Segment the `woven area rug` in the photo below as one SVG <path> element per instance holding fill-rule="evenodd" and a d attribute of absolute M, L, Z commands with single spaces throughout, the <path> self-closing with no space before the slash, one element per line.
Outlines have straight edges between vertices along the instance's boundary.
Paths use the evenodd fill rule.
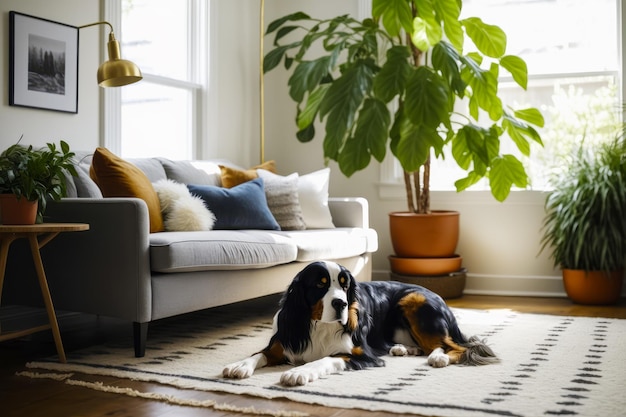
<path fill-rule="evenodd" d="M 56 358 L 27 364 L 31 375 L 44 370 L 114 376 L 201 390 L 217 391 L 271 398 L 283 397 L 294 401 L 327 406 L 448 417 L 495 416 L 617 416 L 626 414 L 626 362 L 623 357 L 626 350 L 626 320 L 522 314 L 504 310 L 485 311 L 454 309 L 464 334 L 485 337 L 502 360 L 500 364 L 478 367 L 452 366 L 435 370 L 427 365 L 425 357 L 386 357 L 386 367 L 360 371 L 348 371 L 316 381 L 304 387 L 288 388 L 278 384 L 280 373 L 288 367 L 265 368 L 246 380 L 231 380 L 220 377 L 223 366 L 264 348 L 271 334 L 271 311 L 226 308 L 207 311 L 158 322 L 151 326 L 146 357 L 134 359 L 131 340 L 125 340 L 68 354 L 68 364 L 57 363 Z"/>

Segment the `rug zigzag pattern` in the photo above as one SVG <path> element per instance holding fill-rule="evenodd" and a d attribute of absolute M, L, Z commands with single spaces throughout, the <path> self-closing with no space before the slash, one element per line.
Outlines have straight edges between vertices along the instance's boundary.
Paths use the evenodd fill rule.
<path fill-rule="evenodd" d="M 115 376 L 174 385 L 179 387 L 253 395 L 266 398 L 285 397 L 294 401 L 343 408 L 360 408 L 375 411 L 421 414 L 446 417 L 503 416 L 609 416 L 622 414 L 626 407 L 624 396 L 626 367 L 620 356 L 626 349 L 626 320 L 520 314 L 504 311 L 486 311 L 454 309 L 464 334 L 484 336 L 503 361 L 499 364 L 479 367 L 450 366 L 442 369 L 429 368 L 424 357 L 385 357 L 386 367 L 333 375 L 303 387 L 287 388 L 278 384 L 280 373 L 289 367 L 264 368 L 247 380 L 231 380 L 220 377 L 222 366 L 264 348 L 271 334 L 271 315 L 250 317 L 247 311 L 237 315 L 210 311 L 154 325 L 151 331 L 146 357 L 138 359 L 132 357 L 131 340 L 96 347 L 68 355 L 69 364 L 59 364 L 53 360 L 26 364 L 32 368 Z"/>

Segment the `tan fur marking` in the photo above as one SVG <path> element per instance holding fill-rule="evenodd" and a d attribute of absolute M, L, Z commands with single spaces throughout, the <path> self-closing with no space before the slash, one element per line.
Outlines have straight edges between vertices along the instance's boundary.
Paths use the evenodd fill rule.
<path fill-rule="evenodd" d="M 358 302 L 354 301 L 349 307 L 348 310 L 348 314 L 347 327 L 352 331 L 356 330 L 358 323 L 358 311 L 359 307 Z"/>
<path fill-rule="evenodd" d="M 275 366 L 287 363 L 287 359 L 284 353 L 284 349 L 281 343 L 276 340 L 273 344 L 261 352 L 266 356 L 267 362 L 267 366 Z"/>
<path fill-rule="evenodd" d="M 450 357 L 450 363 L 458 363 L 466 348 L 457 344 L 447 335 L 435 335 L 423 334 L 416 319 L 419 310 L 426 301 L 425 297 L 421 294 L 411 293 L 400 300 L 398 304 L 409 324 L 411 334 L 425 354 L 428 355 L 436 348 L 443 348 L 445 353 Z"/>
<path fill-rule="evenodd" d="M 353 346 L 351 353 L 353 354 L 351 355 L 358 356 L 363 355 L 364 352 L 363 351 L 362 347 L 356 346 L 354 348 Z"/>
<path fill-rule="evenodd" d="M 311 313 L 311 319 L 314 320 L 321 320 L 322 315 L 323 311 L 323 302 L 324 301 L 320 300 L 313 306 Z"/>
<path fill-rule="evenodd" d="M 463 354 L 468 349 L 461 346 L 456 343 L 448 336 L 443 339 L 444 345 L 445 343 L 444 349 L 445 353 L 449 356 L 450 360 L 450 364 L 459 363 Z"/>

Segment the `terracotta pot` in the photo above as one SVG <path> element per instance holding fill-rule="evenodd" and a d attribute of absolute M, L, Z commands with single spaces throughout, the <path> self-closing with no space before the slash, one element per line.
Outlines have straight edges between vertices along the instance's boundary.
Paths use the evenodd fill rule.
<path fill-rule="evenodd" d="M 591 305 L 604 305 L 617 303 L 621 296 L 624 274 L 624 270 L 610 271 L 589 271 L 581 270 L 563 269 L 562 273 L 565 290 L 569 298 L 576 303 Z"/>
<path fill-rule="evenodd" d="M 393 256 L 389 256 L 391 271 L 398 274 L 424 276 L 435 276 L 447 274 L 459 271 L 461 269 L 462 259 L 458 254 L 451 257 L 425 258 L 408 258 Z"/>
<path fill-rule="evenodd" d="M 456 211 L 433 211 L 429 214 L 419 214 L 407 212 L 395 212 L 389 213 L 390 229 L 390 234 L 394 251 L 397 256 L 406 258 L 417 257 L 433 258 L 442 257 L 454 257 L 459 237 L 459 221 L 460 213 Z"/>
<path fill-rule="evenodd" d="M 38 201 L 30 201 L 23 197 L 18 199 L 14 194 L 0 194 L 0 223 L 6 225 L 22 225 L 35 224 L 37 215 Z"/>

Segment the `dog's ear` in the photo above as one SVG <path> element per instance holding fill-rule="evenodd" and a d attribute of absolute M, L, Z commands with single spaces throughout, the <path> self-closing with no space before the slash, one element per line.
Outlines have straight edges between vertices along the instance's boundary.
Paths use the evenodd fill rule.
<path fill-rule="evenodd" d="M 310 264 L 295 276 L 281 300 L 277 321 L 278 328 L 276 335 L 278 339 L 284 347 L 296 352 L 300 352 L 306 348 L 309 342 L 309 338 L 311 317 L 311 308 L 306 299 L 306 281 L 312 269 Z"/>

